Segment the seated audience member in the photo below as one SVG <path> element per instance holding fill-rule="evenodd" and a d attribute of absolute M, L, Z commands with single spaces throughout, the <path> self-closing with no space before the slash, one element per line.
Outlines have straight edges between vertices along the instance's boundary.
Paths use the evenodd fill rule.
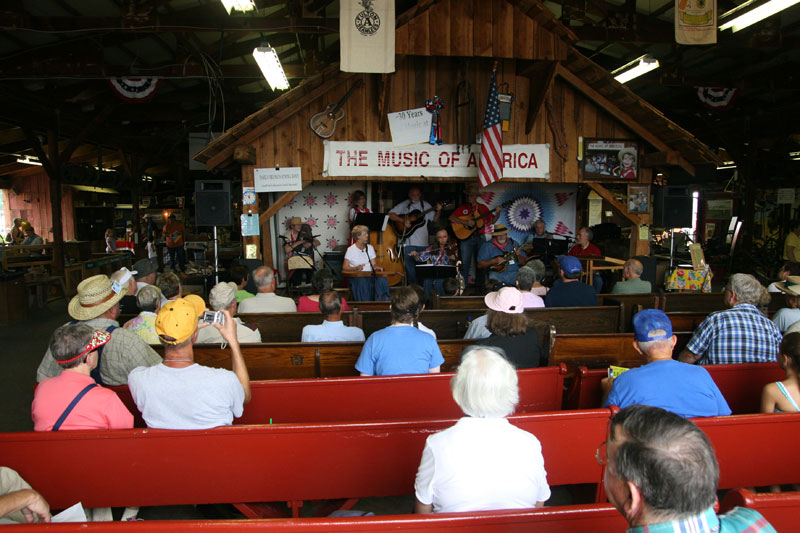
<path fill-rule="evenodd" d="M 785 380 L 767 384 L 763 389 L 761 403 L 761 413 L 768 413 L 799 412 L 800 406 L 800 333 L 787 333 L 781 341 L 778 360 L 778 364 L 785 372 L 786 376 Z"/>
<path fill-rule="evenodd" d="M 333 290 L 334 286 L 334 275 L 327 269 L 321 269 L 314 272 L 311 277 L 311 283 L 314 294 L 307 296 L 300 296 L 297 306 L 297 312 L 317 312 L 319 308 L 320 295 L 323 290 Z M 341 311 L 350 311 L 349 307 L 344 299 L 341 299 Z"/>
<path fill-rule="evenodd" d="M 214 311 L 227 310 L 236 324 L 237 337 L 240 344 L 249 344 L 262 342 L 261 333 L 257 328 L 247 325 L 239 318 L 235 316 L 237 312 L 236 291 L 236 284 L 232 282 L 220 282 L 212 288 L 209 294 L 209 304 Z M 196 344 L 218 343 L 223 344 L 225 340 L 220 332 L 217 328 L 204 327 L 198 330 Z"/>
<path fill-rule="evenodd" d="M 576 234 L 576 243 L 568 252 L 569 256 L 580 257 L 603 256 L 602 252 L 599 247 L 592 243 L 593 235 L 593 231 L 587 227 L 581 227 Z M 599 273 L 595 273 L 592 282 L 593 287 L 597 293 L 602 292 L 603 280 Z"/>
<path fill-rule="evenodd" d="M 428 437 L 422 455 L 415 482 L 415 513 L 476 511 L 541 507 L 550 496 L 541 445 L 535 436 L 512 425 L 505 417 L 512 414 L 519 401 L 518 377 L 516 371 L 499 350 L 491 347 L 473 346 L 465 353 L 451 384 L 453 398 L 465 414 L 455 425 Z"/>
<path fill-rule="evenodd" d="M 703 417 L 729 415 L 731 411 L 724 397 L 706 369 L 674 360 L 672 356 L 677 337 L 673 334 L 671 321 L 663 311 L 654 309 L 645 309 L 633 315 L 633 324 L 635 333 L 633 345 L 635 350 L 646 357 L 647 363 L 640 367 L 631 369 L 614 378 L 605 378 L 602 383 L 604 394 L 603 406 L 614 405 L 623 408 L 636 404 L 648 405 L 662 408 L 684 417 Z"/>
<path fill-rule="evenodd" d="M 345 255 L 342 270 L 343 275 L 358 273 L 379 273 L 383 271 L 382 267 L 376 263 L 376 255 L 373 246 L 368 244 L 369 236 L 368 226 L 358 225 L 352 229 L 351 234 L 354 244 L 348 247 Z M 348 280 L 352 295 L 355 301 L 385 301 L 390 299 L 388 282 L 384 276 L 349 276 Z"/>
<path fill-rule="evenodd" d="M 319 297 L 318 308 L 324 317 L 323 323 L 319 325 L 305 325 L 302 331 L 301 342 L 363 342 L 365 338 L 363 331 L 357 327 L 345 326 L 341 318 L 342 308 L 342 300 L 338 292 L 331 289 L 323 289 Z"/>
<path fill-rule="evenodd" d="M 365 343 L 355 367 L 358 372 L 363 376 L 438 373 L 444 360 L 436 340 L 430 335 L 414 327 L 414 323 L 421 305 L 417 293 L 410 287 L 401 287 L 392 294 L 391 308 L 392 324 L 372 334 Z"/>
<path fill-rule="evenodd" d="M 537 295 L 533 291 L 534 284 L 536 280 L 536 274 L 534 270 L 527 265 L 520 268 L 517 274 L 516 283 L 516 287 L 522 294 L 524 308 L 540 308 L 545 307 L 544 301 L 541 296 Z"/>
<path fill-rule="evenodd" d="M 777 293 L 781 291 L 778 288 L 778 284 L 785 281 L 790 276 L 800 276 L 800 262 L 786 261 L 782 266 L 777 275 L 779 281 L 772 282 L 767 288 L 768 292 L 773 293 Z"/>
<path fill-rule="evenodd" d="M 0 524 L 28 523 L 39 522 L 51 522 L 51 517 L 49 503 L 36 491 L 13 469 L 6 467 L 0 467 Z"/>
<path fill-rule="evenodd" d="M 159 345 L 160 341 L 155 329 L 155 320 L 162 301 L 162 296 L 160 290 L 155 285 L 147 285 L 138 291 L 136 298 L 138 308 L 142 310 L 137 316 L 127 321 L 122 327 L 135 333 L 147 343 L 153 345 Z"/>
<path fill-rule="evenodd" d="M 444 296 L 456 296 L 460 295 L 461 289 L 459 282 L 456 278 L 447 278 L 443 280 L 442 289 L 443 287 Z"/>
<path fill-rule="evenodd" d="M 246 266 L 240 265 L 234 265 L 229 271 L 229 275 L 232 282 L 235 283 L 237 287 L 236 298 L 237 304 L 246 299 L 254 297 L 255 295 L 245 290 L 245 286 L 249 283 L 249 272 Z"/>
<path fill-rule="evenodd" d="M 140 259 L 134 264 L 133 268 L 135 272 L 134 277 L 137 287 L 137 293 L 142 287 L 154 284 L 158 274 L 157 271 L 157 266 L 152 264 L 148 259 Z"/>
<path fill-rule="evenodd" d="M 784 293 L 787 307 L 779 309 L 772 319 L 779 330 L 783 333 L 787 331 L 791 326 L 800 320 L 800 276 L 789 276 L 785 281 L 777 284 L 778 290 Z"/>
<path fill-rule="evenodd" d="M 121 288 L 117 293 L 107 275 L 95 275 L 81 282 L 77 288 L 77 295 L 73 297 L 68 306 L 68 312 L 75 322 L 86 324 L 94 329 L 105 330 L 111 334 L 111 339 L 98 350 L 98 367 L 92 372 L 92 376 L 99 384 L 109 386 L 126 384 L 129 372 L 136 367 L 156 365 L 162 361 L 161 357 L 140 337 L 134 333 L 119 326 L 117 319 L 119 312 L 119 301 L 127 292 L 127 288 Z M 37 370 L 37 382 L 49 377 L 55 377 L 61 373 L 61 368 L 48 348 Z"/>
<path fill-rule="evenodd" d="M 437 339 L 436 333 L 419 321 L 420 313 L 426 309 L 426 294 L 422 286 L 416 284 L 412 284 L 408 286 L 415 291 L 420 302 L 422 302 L 417 311 L 413 325 L 418 329 L 430 335 L 435 339 Z"/>
<path fill-rule="evenodd" d="M 776 325 L 757 308 L 766 293 L 765 289 L 752 275 L 739 273 L 732 275 L 723 292 L 723 297 L 728 309 L 711 313 L 696 329 L 692 338 L 678 358 L 684 362 L 704 364 L 718 364 L 772 362 L 776 362 L 781 335 Z"/>
<path fill-rule="evenodd" d="M 548 287 L 544 286 L 542 283 L 546 273 L 546 268 L 543 262 L 538 258 L 527 263 L 526 266 L 532 269 L 534 282 L 530 292 L 543 298 L 544 298 L 549 290 Z"/>
<path fill-rule="evenodd" d="M 26 237 L 21 244 L 24 245 L 40 245 L 44 244 L 42 237 L 35 233 L 35 229 L 29 224 L 24 231 Z"/>
<path fill-rule="evenodd" d="M 553 286 L 547 294 L 545 298 L 545 307 L 597 306 L 597 295 L 593 287 L 578 280 L 581 273 L 581 263 L 576 257 L 561 255 L 557 259 L 561 281 Z"/>
<path fill-rule="evenodd" d="M 269 313 L 292 312 L 297 311 L 295 302 L 290 298 L 282 297 L 275 294 L 275 290 L 277 285 L 277 281 L 272 268 L 265 266 L 260 266 L 251 273 L 258 292 L 253 298 L 249 298 L 241 302 L 239 306 L 239 313 L 243 314 L 250 313 Z"/>
<path fill-rule="evenodd" d="M 635 405 L 619 411 L 611 419 L 609 439 L 598 449 L 597 460 L 605 465 L 605 491 L 608 499 L 630 524 L 629 533 L 657 532 L 683 532 L 702 533 L 725 532 L 775 533 L 774 528 L 755 510 L 738 507 L 723 515 L 717 515 L 714 510 L 719 479 L 719 468 L 712 446 L 705 434 L 690 421 L 657 407 Z"/>
<path fill-rule="evenodd" d="M 55 331 L 50 341 L 50 352 L 63 371 L 57 376 L 45 379 L 36 387 L 32 404 L 32 416 L 35 431 L 122 429 L 133 428 L 133 416 L 114 392 L 98 385 L 91 376 L 91 372 L 98 364 L 98 349 L 110 341 L 111 334 L 84 324 L 64 325 Z"/>
<path fill-rule="evenodd" d="M 623 268 L 623 281 L 617 282 L 611 290 L 611 294 L 623 294 L 646 293 L 650 293 L 652 289 L 650 282 L 640 279 L 643 272 L 643 264 L 638 260 L 633 258 L 626 261 Z"/>
<path fill-rule="evenodd" d="M 168 429 L 205 429 L 232 424 L 233 418 L 242 416 L 243 406 L 251 400 L 250 380 L 236 335 L 236 323 L 228 310 L 221 310 L 225 317 L 225 325 L 203 323 L 202 327 L 213 327 L 219 330 L 231 350 L 232 371 L 198 365 L 193 360 L 193 345 L 197 337 L 198 321 L 205 309 L 205 302 L 195 294 L 166 303 L 159 312 L 155 327 L 165 347 L 165 357 L 163 363 L 150 367 L 140 367 L 131 371 L 128 380 L 132 396 L 148 427 Z"/>
<path fill-rule="evenodd" d="M 136 295 L 138 288 L 134 276 L 137 271 L 130 271 L 124 266 L 110 276 L 112 283 L 117 282 L 120 287 L 127 287 L 127 293 L 120 301 L 120 314 L 126 315 L 137 314 L 139 310 L 135 294 Z"/>
<path fill-rule="evenodd" d="M 182 286 L 179 276 L 173 272 L 166 272 L 157 277 L 155 284 L 160 290 L 165 301 L 170 300 L 174 301 L 182 297 Z"/>
<path fill-rule="evenodd" d="M 504 287 L 498 291 L 487 294 L 484 298 L 485 303 L 489 310 L 486 316 L 486 326 L 491 335 L 480 340 L 480 345 L 494 347 L 502 349 L 509 361 L 518 369 L 537 367 L 547 363 L 542 360 L 540 339 L 535 328 L 528 325 L 524 310 L 522 295 L 515 287 Z"/>

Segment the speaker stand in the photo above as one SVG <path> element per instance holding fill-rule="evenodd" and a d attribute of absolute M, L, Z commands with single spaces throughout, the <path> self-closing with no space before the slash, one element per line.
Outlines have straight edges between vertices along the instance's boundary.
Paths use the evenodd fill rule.
<path fill-rule="evenodd" d="M 672 271 L 674 264 L 674 228 L 670 228 L 670 261 L 669 266 L 670 272 Z M 216 232 L 216 227 L 215 230 Z"/>
<path fill-rule="evenodd" d="M 213 226 L 214 255 L 214 263 L 215 281 L 215 285 L 219 283 L 219 272 L 218 251 L 217 230 L 217 226 Z"/>

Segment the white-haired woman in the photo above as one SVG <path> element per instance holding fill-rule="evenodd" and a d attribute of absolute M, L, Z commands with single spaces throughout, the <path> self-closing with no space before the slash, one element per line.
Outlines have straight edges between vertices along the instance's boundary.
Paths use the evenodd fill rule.
<path fill-rule="evenodd" d="M 517 373 L 500 349 L 474 345 L 464 353 L 458 371 L 451 381 L 453 398 L 465 414 L 454 426 L 428 437 L 417 474 L 415 485 L 416 500 L 414 509 L 416 513 L 472 511 L 541 507 L 550 496 L 540 442 L 535 436 L 510 424 L 506 417 L 512 414 L 519 400 Z"/>

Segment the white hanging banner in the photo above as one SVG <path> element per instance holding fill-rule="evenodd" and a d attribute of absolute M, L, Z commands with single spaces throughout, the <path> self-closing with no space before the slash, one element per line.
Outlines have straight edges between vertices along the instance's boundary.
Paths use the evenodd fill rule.
<path fill-rule="evenodd" d="M 695 45 L 716 44 L 717 40 L 717 9 L 716 0 L 675 0 L 674 18 L 675 36 L 676 44 Z"/>
<path fill-rule="evenodd" d="M 391 142 L 345 142 L 325 141 L 324 165 L 323 176 L 385 176 L 408 177 L 415 176 L 438 177 L 476 177 L 480 155 L 480 145 L 472 145 L 469 151 L 459 151 L 457 145 L 433 145 L 423 144 L 399 148 L 393 146 Z M 549 179 L 549 166 L 550 144 L 536 144 L 534 145 L 503 145 L 504 161 L 503 176 L 509 178 L 526 178 Z"/>
<path fill-rule="evenodd" d="M 302 191 L 302 171 L 301 167 L 286 167 L 284 168 L 258 168 L 254 169 L 254 177 L 255 191 L 259 193 L 266 192 Z"/>
<path fill-rule="evenodd" d="M 395 0 L 340 0 L 340 70 L 345 72 L 390 73 L 395 71 Z"/>

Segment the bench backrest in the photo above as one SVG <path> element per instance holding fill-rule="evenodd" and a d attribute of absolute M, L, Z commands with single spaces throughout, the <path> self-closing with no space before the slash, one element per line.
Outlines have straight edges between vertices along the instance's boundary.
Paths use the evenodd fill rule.
<path fill-rule="evenodd" d="M 455 419 L 354 424 L 231 426 L 199 431 L 183 431 L 144 429 L 96 431 L 0 433 L 0 458 L 46 497 L 52 508 L 66 508 L 81 499 L 85 507 L 174 505 L 216 503 L 268 502 L 390 496 L 413 494 L 413 484 L 425 441 L 428 435 L 454 425 Z M 509 417 L 513 424 L 536 435 L 541 444 L 550 485 L 600 483 L 601 469 L 595 459 L 596 447 L 605 440 L 610 409 L 532 414 Z M 91 462 L 72 460 L 90 453 Z"/>
<path fill-rule="evenodd" d="M 760 400 L 763 387 L 768 383 L 784 379 L 784 371 L 775 363 L 747 363 L 749 364 L 711 365 L 705 367 L 725 398 L 734 414 L 751 414 L 760 412 Z M 600 405 L 602 397 L 601 380 L 608 375 L 604 369 L 590 369 L 582 367 L 577 370 L 574 381 L 565 395 L 563 409 L 575 409 L 594 408 Z"/>
<path fill-rule="evenodd" d="M 725 309 L 726 307 L 721 293 L 675 292 L 662 293 L 660 299 L 661 309 L 666 313 L 684 311 L 709 313 L 715 311 Z"/>
<path fill-rule="evenodd" d="M 645 363 L 645 357 L 633 348 L 633 333 L 564 334 L 558 332 L 550 337 L 550 364 L 565 364 L 567 368 L 567 377 L 573 377 L 580 366 L 607 369 L 609 365 L 621 366 L 628 368 L 640 366 Z"/>
<path fill-rule="evenodd" d="M 341 378 L 251 382 L 252 400 L 245 406 L 243 416 L 234 420 L 235 424 L 334 422 L 378 421 L 422 419 L 448 419 L 462 416 L 462 412 L 452 398 L 450 383 L 453 373 L 401 376 Z M 567 370 L 563 366 L 518 370 L 520 398 L 516 413 L 521 414 L 560 410 L 564 374 Z M 132 413 L 139 414 L 127 386 L 112 387 Z M 145 427 L 141 419 L 137 416 L 137 427 Z"/>
<path fill-rule="evenodd" d="M 703 312 L 682 311 L 678 312 L 669 312 L 667 315 L 672 323 L 673 331 L 680 331 L 693 332 L 707 317 L 709 313 Z"/>
<path fill-rule="evenodd" d="M 800 492 L 760 493 L 754 493 L 746 489 L 739 488 L 728 492 L 720 504 L 720 512 L 727 512 L 736 507 L 746 507 L 757 511 L 778 531 L 793 531 L 797 526 L 800 509 Z"/>
<path fill-rule="evenodd" d="M 433 294 L 431 309 L 486 309 L 484 298 L 483 296 L 456 296 L 444 297 Z"/>
<path fill-rule="evenodd" d="M 237 315 L 241 320 L 249 325 L 257 327 L 261 334 L 262 342 L 300 342 L 303 328 L 307 325 L 317 325 L 322 323 L 324 317 L 318 312 L 303 312 L 301 313 L 275 313 L 241 314 Z M 342 313 L 342 320 L 344 325 L 351 326 L 355 325 L 355 319 L 352 311 Z"/>
<path fill-rule="evenodd" d="M 609 306 L 620 306 L 620 332 L 626 332 L 633 331 L 632 326 L 632 317 L 638 309 L 649 309 L 658 308 L 659 304 L 659 295 L 655 293 L 648 293 L 644 294 L 614 294 L 598 295 L 600 305 Z"/>
<path fill-rule="evenodd" d="M 343 377 L 359 375 L 354 368 L 363 347 L 363 342 L 319 343 L 276 343 L 242 344 L 241 349 L 251 380 L 299 379 L 325 377 Z M 230 348 L 221 349 L 219 344 L 197 344 L 193 347 L 195 363 L 216 368 L 231 369 Z M 465 347 L 474 344 L 474 340 L 455 339 L 439 341 L 439 346 L 445 359 L 442 369 L 446 371 L 457 366 L 461 352 Z M 164 350 L 163 346 L 153 346 L 154 350 L 163 356 Z"/>
<path fill-rule="evenodd" d="M 794 452 L 797 443 L 800 439 L 800 417 L 790 414 L 746 414 L 723 417 L 697 418 L 693 419 L 697 426 L 707 434 L 713 446 L 720 464 L 720 489 L 729 489 L 752 486 L 763 486 L 794 483 L 800 481 L 800 455 Z"/>

